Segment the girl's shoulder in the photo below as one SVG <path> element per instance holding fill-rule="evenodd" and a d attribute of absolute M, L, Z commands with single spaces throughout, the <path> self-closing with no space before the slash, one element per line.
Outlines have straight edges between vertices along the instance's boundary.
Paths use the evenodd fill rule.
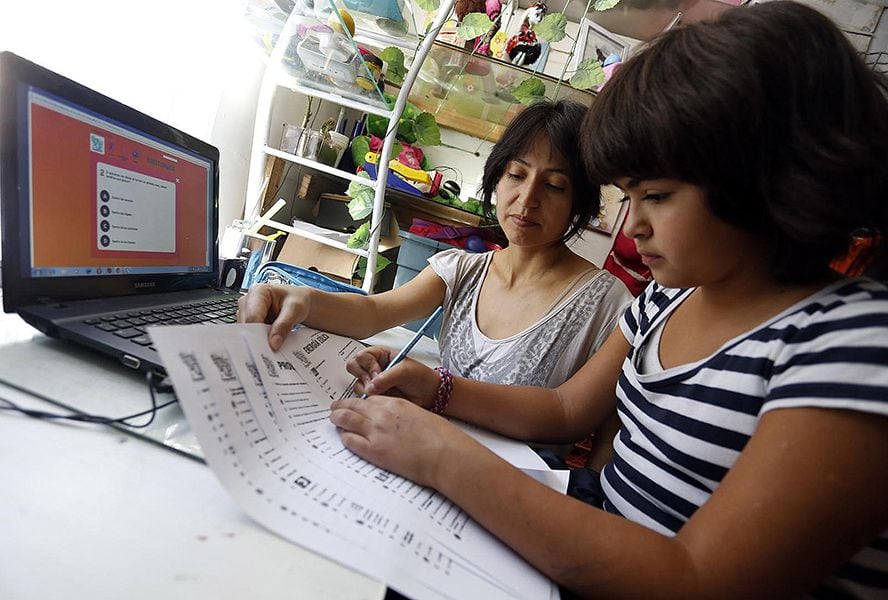
<path fill-rule="evenodd" d="M 659 285 L 656 281 L 652 281 L 635 299 L 631 308 L 634 315 L 640 320 L 649 322 L 657 318 L 660 314 L 669 310 L 681 302 L 694 288 L 667 288 Z"/>
<path fill-rule="evenodd" d="M 792 338 L 810 340 L 839 330 L 850 336 L 856 331 L 864 335 L 874 327 L 888 327 L 888 284 L 867 279 L 843 279 L 829 285 L 786 310 L 774 320 L 773 329 L 781 331 L 781 336 L 788 341 Z"/>

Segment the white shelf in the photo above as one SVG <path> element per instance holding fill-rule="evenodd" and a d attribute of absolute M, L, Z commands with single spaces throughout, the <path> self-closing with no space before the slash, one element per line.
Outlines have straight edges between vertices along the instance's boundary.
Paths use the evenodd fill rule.
<path fill-rule="evenodd" d="M 345 90 L 330 91 L 320 85 L 314 85 L 310 82 L 301 79 L 281 71 L 278 75 L 278 85 L 298 93 L 327 100 L 335 104 L 391 119 L 392 113 L 383 103 L 381 99 L 375 103 L 371 97 L 361 96 Z"/>
<path fill-rule="evenodd" d="M 301 221 L 294 221 L 292 225 L 285 224 L 271 220 L 267 225 L 317 242 L 332 247 L 345 251 L 358 256 L 368 257 L 369 253 L 367 250 L 350 248 L 346 244 L 351 234 L 337 232 L 320 227 L 313 224 Z"/>
<path fill-rule="evenodd" d="M 266 145 L 264 148 L 264 152 L 269 155 L 273 156 L 318 170 L 334 176 L 352 181 L 356 181 L 366 185 L 376 190 L 376 181 L 365 177 L 361 177 L 355 174 L 345 171 L 340 170 L 320 162 L 302 157 L 276 149 Z"/>
<path fill-rule="evenodd" d="M 279 88 L 287 88 L 299 93 L 320 98 L 361 112 L 384 117 L 396 123 L 406 107 L 408 93 L 418 74 L 419 68 L 427 55 L 436 35 L 452 8 L 454 0 L 442 0 L 435 21 L 425 36 L 416 36 L 412 13 L 408 25 L 410 35 L 393 43 L 405 49 L 413 47 L 408 40 L 420 41 L 393 106 L 389 108 L 381 95 L 368 96 L 356 86 L 352 89 L 343 89 L 334 81 L 322 81 L 316 73 L 290 70 L 303 62 L 284 60 L 300 24 L 305 24 L 304 18 L 294 13 L 289 16 L 273 49 L 261 83 L 258 97 L 244 217 L 250 219 L 257 218 L 265 183 L 265 169 L 268 155 L 303 165 L 342 179 L 360 182 L 374 189 L 373 206 L 370 219 L 371 233 L 366 250 L 348 248 L 346 241 L 351 236 L 299 221 L 291 225 L 270 220 L 267 225 L 344 251 L 354 255 L 366 257 L 368 276 L 364 277 L 363 290 L 370 292 L 374 286 L 377 258 L 380 247 L 380 225 L 383 213 L 386 180 L 388 176 L 388 166 L 395 143 L 396 128 L 390 128 L 379 151 L 379 166 L 376 179 L 372 180 L 302 157 L 267 146 L 273 100 Z M 358 28 L 360 32 L 356 38 L 366 37 L 391 43 L 396 40 L 370 25 Z"/>

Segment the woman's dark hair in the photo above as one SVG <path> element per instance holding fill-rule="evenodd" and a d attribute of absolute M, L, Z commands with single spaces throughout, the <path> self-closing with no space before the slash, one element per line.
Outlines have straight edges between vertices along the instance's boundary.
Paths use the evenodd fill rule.
<path fill-rule="evenodd" d="M 772 273 L 780 282 L 811 283 L 828 274 L 830 261 L 846 253 L 854 231 L 864 227 L 885 233 L 888 222 L 888 87 L 884 78 L 870 70 L 836 26 L 821 13 L 797 3 L 781 1 L 728 10 L 715 20 L 670 31 L 624 64 L 595 100 L 583 124 L 581 147 L 589 179 L 598 187 L 624 177 L 640 179 L 670 178 L 701 186 L 713 213 L 727 222 L 759 235 L 768 252 Z M 885 244 L 880 245 L 876 265 L 885 264 Z"/>
<path fill-rule="evenodd" d="M 563 242 L 581 233 L 601 208 L 598 194 L 592 193 L 593 187 L 587 177 L 579 152 L 580 125 L 587 110 L 586 106 L 570 100 L 559 100 L 554 102 L 540 101 L 526 108 L 510 121 L 500 139 L 493 147 L 485 163 L 480 191 L 484 210 L 487 215 L 492 215 L 491 202 L 498 183 L 510 161 L 523 156 L 540 132 L 545 134 L 552 149 L 567 160 L 573 193 L 571 211 L 571 225 L 562 238 Z"/>

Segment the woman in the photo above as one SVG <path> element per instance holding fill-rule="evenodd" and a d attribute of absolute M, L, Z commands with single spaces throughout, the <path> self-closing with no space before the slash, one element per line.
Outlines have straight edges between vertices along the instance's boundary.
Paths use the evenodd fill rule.
<path fill-rule="evenodd" d="M 578 130 L 587 108 L 569 101 L 541 102 L 525 109 L 511 121 L 485 163 L 481 195 L 488 211 L 495 196 L 497 218 L 509 244 L 504 250 L 475 254 L 458 249 L 444 251 L 428 259 L 431 265 L 403 286 L 377 295 L 333 294 L 306 287 L 255 285 L 240 301 L 240 322 L 270 322 L 269 343 L 275 350 L 297 323 L 360 339 L 428 315 L 438 306 L 444 306 L 440 343 L 442 365 L 460 375 L 490 382 L 550 386 L 560 385 L 583 365 L 609 335 L 631 297 L 619 280 L 572 252 L 565 243 L 582 232 L 598 208 L 578 155 Z"/>

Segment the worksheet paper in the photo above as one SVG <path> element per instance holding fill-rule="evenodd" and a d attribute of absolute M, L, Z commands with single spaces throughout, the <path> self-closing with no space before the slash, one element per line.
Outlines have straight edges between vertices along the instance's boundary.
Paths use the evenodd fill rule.
<path fill-rule="evenodd" d="M 331 401 L 350 394 L 354 379 L 345 371 L 345 362 L 363 346 L 354 340 L 304 327 L 292 332 L 279 353 L 272 352 L 267 343 L 268 325 L 251 324 L 206 327 L 202 325 L 153 327 L 148 330 L 172 380 L 180 404 L 199 441 L 207 462 L 227 490 L 252 518 L 283 537 L 375 578 L 413 599 L 516 598 L 558 598 L 558 588 L 439 493 L 368 463 L 345 448 L 329 418 Z M 485 441 L 521 463 L 523 454 L 515 452 L 515 443 Z M 536 462 L 518 465 L 534 469 Z"/>

